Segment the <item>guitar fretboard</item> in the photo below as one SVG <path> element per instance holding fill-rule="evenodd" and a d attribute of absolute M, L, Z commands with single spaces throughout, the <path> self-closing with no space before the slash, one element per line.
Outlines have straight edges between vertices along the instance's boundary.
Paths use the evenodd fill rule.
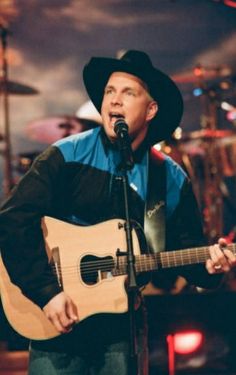
<path fill-rule="evenodd" d="M 209 250 L 209 246 L 205 247 L 199 247 L 188 249 L 172 251 L 162 252 L 154 254 L 144 254 L 135 256 L 135 268 L 138 273 L 151 271 L 160 269 L 178 267 L 188 265 L 198 264 L 203 263 L 210 257 Z M 119 275 L 126 274 L 127 268 L 127 264 L 126 257 L 120 257 L 119 261 L 117 265 L 113 271 L 113 275 Z M 234 253 L 236 252 L 236 244 L 231 244 L 226 247 Z"/>

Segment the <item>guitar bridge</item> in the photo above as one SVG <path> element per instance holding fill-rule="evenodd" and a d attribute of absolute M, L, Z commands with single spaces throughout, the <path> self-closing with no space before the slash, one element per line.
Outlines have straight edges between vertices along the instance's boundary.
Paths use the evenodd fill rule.
<path fill-rule="evenodd" d="M 62 279 L 61 274 L 61 265 L 59 251 L 59 247 L 56 247 L 51 250 L 52 257 L 50 263 L 50 264 L 52 267 L 53 271 L 57 278 L 58 283 L 60 287 L 63 287 Z"/>

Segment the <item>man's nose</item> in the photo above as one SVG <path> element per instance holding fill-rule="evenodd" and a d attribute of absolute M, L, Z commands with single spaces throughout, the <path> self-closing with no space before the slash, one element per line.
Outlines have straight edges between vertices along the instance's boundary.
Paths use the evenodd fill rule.
<path fill-rule="evenodd" d="M 112 97 L 111 102 L 113 105 L 121 105 L 122 103 L 122 97 L 121 93 L 117 93 L 119 92 L 115 93 L 114 94 Z"/>

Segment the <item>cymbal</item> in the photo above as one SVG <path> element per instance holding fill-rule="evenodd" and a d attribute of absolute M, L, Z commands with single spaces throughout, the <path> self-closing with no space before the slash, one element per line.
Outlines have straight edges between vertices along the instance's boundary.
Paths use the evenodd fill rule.
<path fill-rule="evenodd" d="M 200 65 L 196 65 L 193 69 L 177 74 L 173 75 L 172 78 L 176 83 L 181 83 L 185 84 L 198 82 L 200 80 L 206 81 L 213 80 L 219 78 L 223 78 L 228 77 L 232 73 L 230 68 L 229 67 L 224 65 L 220 66 L 206 67 Z"/>
<path fill-rule="evenodd" d="M 188 134 L 184 134 L 181 139 L 180 141 L 183 140 L 183 141 L 194 140 L 204 140 L 220 139 L 224 138 L 229 137 L 236 134 L 232 130 L 206 129 L 201 129 L 203 130 L 199 130 L 191 132 Z"/>
<path fill-rule="evenodd" d="M 8 80 L 6 83 L 6 89 L 2 78 L 0 76 L 0 94 L 3 92 L 5 92 L 5 88 L 8 94 L 21 95 L 34 95 L 39 93 L 39 91 L 34 88 L 17 82 Z"/>
<path fill-rule="evenodd" d="M 42 143 L 49 144 L 53 143 L 60 139 L 64 138 L 70 135 L 79 133 L 81 132 L 95 127 L 95 122 L 91 121 L 80 119 L 75 116 L 66 115 L 58 116 L 38 119 L 38 120 L 30 122 L 26 127 L 26 132 L 30 139 L 37 141 Z"/>

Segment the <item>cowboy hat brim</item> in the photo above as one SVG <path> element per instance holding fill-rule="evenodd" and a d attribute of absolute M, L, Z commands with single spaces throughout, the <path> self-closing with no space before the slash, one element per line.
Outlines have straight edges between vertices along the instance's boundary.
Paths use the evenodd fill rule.
<path fill-rule="evenodd" d="M 148 136 L 150 144 L 153 144 L 169 138 L 179 124 L 183 113 L 183 102 L 181 94 L 175 83 L 165 74 L 151 65 L 149 66 L 134 64 L 132 60 L 108 58 L 93 57 L 85 67 L 84 66 L 83 75 L 84 83 L 88 94 L 91 100 L 99 112 L 101 113 L 101 108 L 105 87 L 111 74 L 118 71 L 128 73 L 138 77 L 147 85 L 150 93 L 153 98 L 158 104 L 158 110 L 157 114 L 152 120 L 149 125 Z"/>

